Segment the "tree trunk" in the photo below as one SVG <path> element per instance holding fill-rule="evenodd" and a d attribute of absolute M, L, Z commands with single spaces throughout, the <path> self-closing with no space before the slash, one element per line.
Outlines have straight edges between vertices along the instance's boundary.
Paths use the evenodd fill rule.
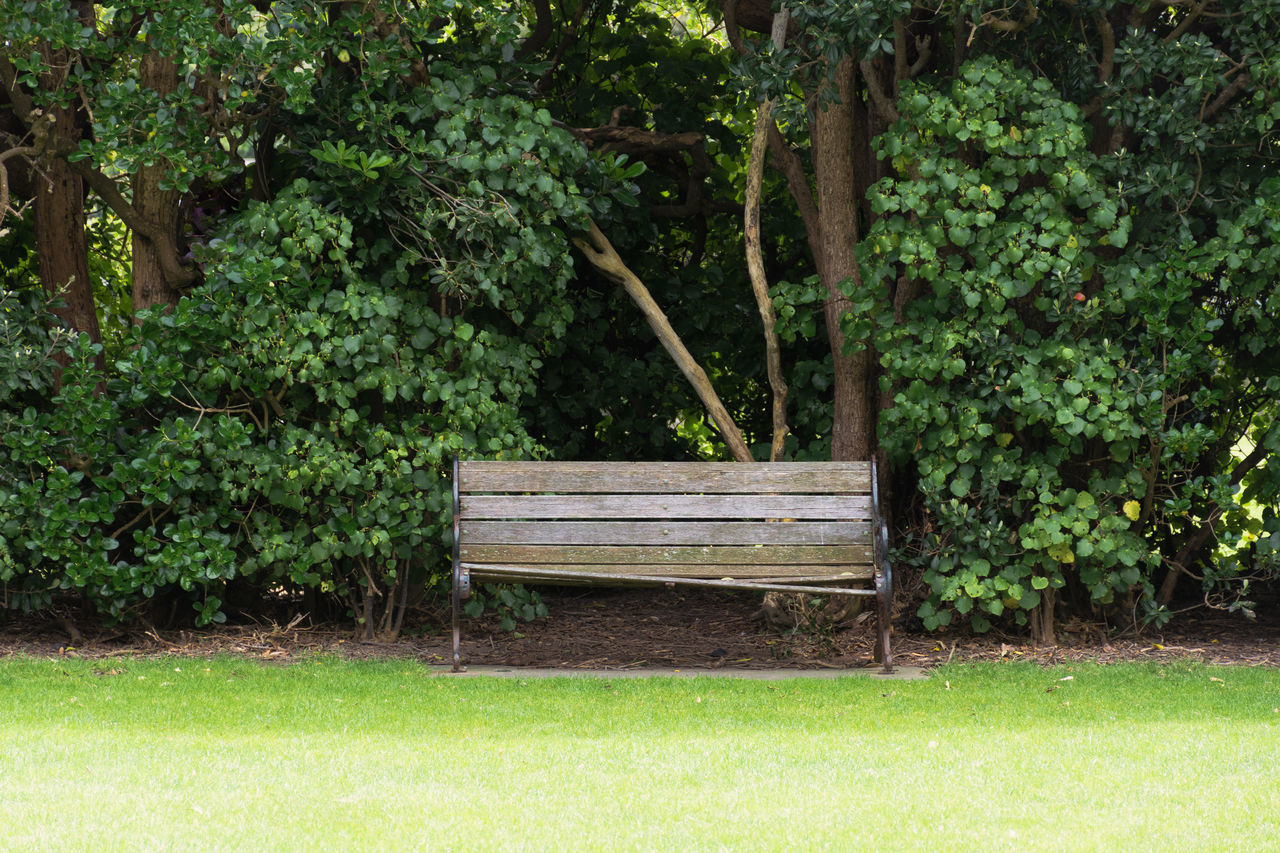
<path fill-rule="evenodd" d="M 36 240 L 41 281 L 45 292 L 63 302 L 55 311 L 72 331 L 87 333 L 96 344 L 101 338 L 88 261 L 85 213 L 85 190 L 83 181 L 62 158 L 45 157 L 34 179 Z M 40 77 L 40 87 L 56 92 L 66 85 L 72 59 L 66 49 L 53 50 L 46 46 L 43 51 L 47 69 Z M 72 145 L 78 144 L 83 129 L 74 108 L 55 107 L 48 110 L 48 118 L 53 119 L 47 133 Z M 95 21 L 93 3 L 78 1 L 71 4 L 84 24 L 91 27 Z"/>
<path fill-rule="evenodd" d="M 62 159 L 49 162 L 36 182 L 35 231 L 41 281 L 46 292 L 52 297 L 60 298 L 63 304 L 54 308 L 54 312 L 75 332 L 87 333 L 95 344 L 101 340 L 98 318 L 88 264 L 83 182 Z M 59 114 L 59 125 L 64 118 Z"/>
<path fill-rule="evenodd" d="M 133 310 L 176 305 L 179 295 L 174 284 L 165 275 L 165 259 L 173 266 L 177 258 L 161 258 L 161 252 L 174 252 L 178 241 L 180 221 L 179 196 L 178 191 L 161 189 L 160 184 L 165 177 L 166 165 L 162 160 L 151 165 L 140 167 L 133 177 L 132 184 L 133 193 L 132 206 L 138 215 L 165 237 L 164 241 L 153 240 L 133 229 L 132 238 L 133 266 L 132 291 Z M 163 95 L 171 93 L 178 88 L 177 67 L 168 59 L 155 53 L 148 53 L 141 60 L 141 81 L 143 85 Z"/>
<path fill-rule="evenodd" d="M 840 285 L 848 279 L 858 286 L 862 279 L 854 251 L 859 238 L 855 162 L 854 81 L 855 66 L 853 58 L 845 58 L 836 69 L 835 79 L 840 100 L 813 115 L 813 149 L 817 200 L 821 221 L 819 272 L 827 294 L 825 313 L 830 347 L 834 361 L 832 460 L 869 459 L 874 442 L 874 399 L 870 391 L 870 359 L 867 347 L 853 354 L 846 351 L 847 340 L 840 321 L 853 307 Z"/>
<path fill-rule="evenodd" d="M 1040 604 L 1031 611 L 1031 631 L 1033 643 L 1037 646 L 1056 646 L 1056 622 L 1055 618 L 1056 602 L 1056 590 L 1050 585 L 1042 591 Z"/>

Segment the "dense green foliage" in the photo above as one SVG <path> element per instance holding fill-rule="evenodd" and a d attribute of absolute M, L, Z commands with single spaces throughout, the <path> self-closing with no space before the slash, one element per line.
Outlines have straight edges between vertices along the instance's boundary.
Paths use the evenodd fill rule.
<path fill-rule="evenodd" d="M 764 4 L 740 2 L 733 27 L 722 27 L 722 3 L 424 4 L 258 0 L 93 3 L 0 1 L 0 166 L 18 189 L 19 163 L 71 162 L 86 178 L 87 250 L 102 340 L 59 327 L 39 258 L 57 249 L 16 196 L 0 227 L 0 607 L 41 608 L 70 591 L 110 618 L 185 616 L 207 624 L 270 592 L 338 602 L 366 635 L 398 633 L 408 604 L 432 592 L 446 560 L 451 457 L 717 458 L 726 452 L 715 429 L 624 293 L 570 248 L 590 217 L 600 223 L 714 383 L 760 458 L 771 437 L 763 335 L 742 256 L 742 195 L 757 97 L 773 96 L 781 139 L 764 182 L 763 248 L 790 390 L 787 459 L 826 457 L 843 422 L 832 401 L 848 350 L 869 352 L 870 430 L 888 465 L 900 567 L 919 571 L 929 591 L 917 610 L 925 625 L 1051 624 L 1055 607 L 1118 624 L 1167 619 L 1175 580 L 1191 574 L 1212 605 L 1249 609 L 1244 583 L 1280 573 L 1280 411 L 1280 149 L 1278 0 L 1218 0 L 1159 8 L 1101 0 L 1040 8 L 1030 3 L 792 2 L 788 45 L 763 48 Z M 123 235 L 148 231 L 155 199 L 178 218 L 165 299 L 134 304 L 129 285 L 145 278 Z M 844 181 L 857 190 L 842 212 L 830 200 L 832 144 L 814 129 L 838 105 L 851 108 Z M 541 613 L 536 597 L 488 590 L 508 618 Z M 819 257 L 856 248 L 857 274 L 832 283 Z M 61 107 L 81 125 L 77 136 L 41 117 Z"/>
<path fill-rule="evenodd" d="M 1098 600 L 1108 601 L 1139 583 L 1144 551 L 1121 507 L 1143 497 L 1144 426 L 1164 397 L 1152 384 L 1149 365 L 1127 363 L 1131 352 L 1099 327 L 1103 323 L 1127 324 L 1122 296 L 1091 288 L 1102 247 L 1124 245 L 1131 223 L 1103 182 L 1076 108 L 1053 95 L 1050 83 L 993 62 L 967 64 L 947 94 L 923 89 L 903 96 L 904 121 L 884 139 L 885 156 L 914 163 L 917 177 L 884 182 L 873 199 L 882 214 L 868 244 L 888 276 L 898 267 L 928 283 L 930 291 L 880 344 L 890 379 L 902 387 L 886 419 L 890 452 L 913 457 L 947 545 L 938 548 L 926 575 L 936 594 L 923 613 L 927 623 L 946 619 L 935 601 L 952 602 L 964 614 L 978 601 L 986 614 L 1033 609 L 1044 589 L 1064 585 L 1062 566 L 1080 561 L 1080 577 Z"/>
<path fill-rule="evenodd" d="M 371 22 L 345 17 L 301 47 L 279 31 L 297 29 L 305 8 L 263 23 L 246 4 L 240 11 L 260 23 L 223 52 L 231 85 L 258 60 L 272 75 L 253 90 L 289 130 L 255 194 L 208 225 L 198 216 L 189 242 L 203 282 L 171 310 L 139 312 L 132 333 L 103 372 L 94 361 L 99 348 L 84 336 L 65 344 L 71 360 L 62 370 L 50 356 L 62 340 L 40 326 L 32 297 L 6 297 L 5 409 L 0 412 L 8 450 L 0 501 L 0 569 L 9 606 L 44 607 L 55 589 L 77 590 L 115 619 L 158 594 L 186 590 L 199 622 L 220 621 L 227 582 L 245 579 L 260 589 L 310 589 L 338 595 L 368 632 L 398 632 L 409 592 L 440 574 L 448 507 L 447 462 L 456 455 L 541 453 L 518 414 L 519 401 L 532 392 L 546 342 L 563 337 L 573 312 L 566 295 L 572 267 L 565 228 L 581 222 L 592 204 L 607 214 L 609 187 L 624 188 L 623 165 L 594 161 L 541 110 L 515 95 L 483 56 L 461 50 L 431 65 L 427 86 L 402 87 L 394 42 L 379 46 L 357 73 L 350 67 L 354 34 Z M 200 106 L 191 90 L 166 99 L 174 125 L 153 126 L 120 117 L 109 93 L 134 87 L 109 77 L 99 79 L 106 126 L 97 137 L 115 162 L 162 153 L 182 188 L 229 165 L 224 155 L 197 172 L 196 141 L 169 136 L 158 150 L 151 147 L 158 133 L 192 132 L 181 111 Z M 174 31 L 155 32 L 190 47 L 209 35 L 208 26 L 172 7 Z M 311 75 L 311 49 L 333 59 Z M 593 203 L 577 183 L 585 177 L 598 197 Z M 276 41 L 294 46 L 290 56 L 273 52 Z"/>
<path fill-rule="evenodd" d="M 1159 115 L 1151 113 L 1143 77 L 1182 58 L 1175 50 L 1139 41 L 1120 57 L 1114 114 L 1133 124 L 1139 145 L 1162 152 L 1165 162 L 1121 150 L 1098 154 L 1085 105 L 1062 99 L 1072 84 L 987 58 L 970 61 L 950 80 L 923 80 L 904 88 L 900 118 L 879 143 L 898 176 L 881 181 L 871 195 L 878 218 L 863 248 L 872 286 L 890 276 L 920 281 L 924 294 L 874 337 L 895 402 L 883 418 L 885 447 L 896 460 L 912 460 L 933 530 L 918 537 L 920 562 L 932 593 L 919 612 L 928 627 L 949 623 L 954 608 L 981 630 L 1010 609 L 1021 623 L 1046 595 L 1063 594 L 1096 606 L 1123 604 L 1119 618 L 1165 618 L 1156 587 L 1167 569 L 1180 573 L 1188 540 L 1226 510 L 1244 518 L 1238 499 L 1261 502 L 1247 527 L 1262 544 L 1246 553 L 1246 573 L 1275 573 L 1274 533 L 1280 532 L 1274 467 L 1251 467 L 1280 449 L 1275 403 L 1280 397 L 1277 341 L 1280 186 L 1272 135 L 1278 112 L 1262 98 L 1215 124 L 1165 125 L 1203 98 L 1203 77 L 1164 90 Z M 1198 570 L 1208 595 L 1243 568 L 1230 550 Z M 1201 164 L 1194 188 L 1177 174 Z M 1262 48 L 1245 41 L 1240 54 Z"/>

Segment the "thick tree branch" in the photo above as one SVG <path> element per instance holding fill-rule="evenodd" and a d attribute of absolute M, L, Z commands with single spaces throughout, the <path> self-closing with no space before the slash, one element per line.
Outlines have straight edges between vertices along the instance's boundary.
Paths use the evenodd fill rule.
<path fill-rule="evenodd" d="M 717 212 L 741 215 L 742 205 L 727 200 L 707 198 L 705 194 L 706 180 L 713 170 L 713 163 L 705 149 L 705 138 L 702 133 L 693 131 L 671 134 L 660 133 L 616 124 L 625 108 L 617 108 L 614 112 L 609 125 L 593 128 L 565 128 L 590 148 L 606 153 L 620 153 L 647 161 L 650 167 L 667 175 L 682 185 L 683 197 L 678 204 L 652 205 L 649 209 L 652 216 L 664 218 L 687 217 Z"/>
<path fill-rule="evenodd" d="M 29 129 L 36 117 L 36 108 L 33 100 L 22 88 L 18 81 L 17 71 L 9 59 L 7 51 L 0 50 L 0 81 L 3 85 L 14 112 Z"/>
<path fill-rule="evenodd" d="M 1209 105 L 1202 110 L 1200 117 L 1202 121 L 1210 121 L 1229 103 L 1252 83 L 1252 76 L 1245 70 L 1237 76 Z"/>
<path fill-rule="evenodd" d="M 737 18 L 737 10 L 740 0 L 721 0 L 720 4 L 724 18 L 724 23 L 727 41 L 741 54 L 745 53 Z"/>
<path fill-rule="evenodd" d="M 407 56 L 411 57 L 408 78 L 409 84 L 417 86 L 426 85 L 431 78 L 421 51 L 401 29 L 399 25 L 398 16 L 394 13 L 390 16 L 384 11 L 380 0 L 365 0 L 364 11 L 372 17 L 373 32 L 382 39 L 398 41 Z"/>
<path fill-rule="evenodd" d="M 1037 8 L 1034 4 L 1027 2 L 1028 11 L 1021 19 L 1010 19 L 1001 17 L 1002 13 L 1009 11 L 1010 7 L 1004 9 L 985 12 L 981 17 L 980 23 L 999 32 L 1008 33 L 1016 33 L 1026 29 L 1038 19 L 1039 13 Z"/>
<path fill-rule="evenodd" d="M 546 92 L 551 86 L 556 71 L 560 66 L 569 47 L 576 41 L 578 33 L 587 10 L 594 0 L 580 0 L 573 19 L 560 40 L 552 57 L 548 69 L 538 81 L 537 88 L 538 92 Z"/>
<path fill-rule="evenodd" d="M 629 269 L 594 221 L 589 221 L 589 240 L 574 238 L 574 243 L 597 270 L 622 287 L 640 309 L 650 327 L 696 392 L 724 438 L 735 460 L 743 462 L 754 461 L 736 424 L 719 398 L 705 372 L 689 352 L 663 312 L 641 280 Z"/>
<path fill-rule="evenodd" d="M 895 82 L 907 79 L 909 68 L 907 58 L 907 27 L 905 18 L 899 18 L 894 21 L 894 62 Z"/>
<path fill-rule="evenodd" d="M 1169 560 L 1170 568 L 1157 595 L 1157 604 L 1167 605 L 1172 599 L 1178 580 L 1187 570 L 1187 564 L 1204 546 L 1214 533 L 1217 524 L 1224 512 L 1223 508 L 1215 503 L 1201 525 L 1190 537 L 1173 558 Z M 1259 441 L 1253 449 L 1233 470 L 1229 480 L 1230 485 L 1237 486 L 1249 472 L 1258 466 L 1271 453 L 1266 441 Z"/>
<path fill-rule="evenodd" d="M 921 74 L 928 65 L 932 58 L 933 40 L 928 34 L 914 38 L 917 50 L 917 59 L 907 70 L 906 77 L 899 79 L 913 79 Z"/>
<path fill-rule="evenodd" d="M 767 132 L 767 141 L 770 155 L 786 179 L 789 191 L 796 205 L 804 225 L 812 255 L 821 270 L 822 261 L 821 240 L 821 221 L 815 199 L 801 159 L 789 146 L 774 122 L 770 122 Z M 721 8 L 725 15 L 726 35 L 732 47 L 741 55 L 747 54 L 748 50 L 741 38 L 738 23 L 738 14 L 747 5 L 743 0 L 721 0 Z M 772 28 L 772 16 L 767 27 Z M 758 19 L 754 28 L 759 29 Z M 750 6 L 755 10 L 757 4 Z"/>
<path fill-rule="evenodd" d="M 705 138 L 701 132 L 691 131 L 674 134 L 660 133 L 627 126 L 606 125 L 594 128 L 566 128 L 577 138 L 590 147 L 605 153 L 621 153 L 640 156 L 656 154 L 667 154 L 689 151 L 702 144 Z"/>
<path fill-rule="evenodd" d="M 532 0 L 536 16 L 535 26 L 530 34 L 524 41 L 515 55 L 516 60 L 521 60 L 538 51 L 548 42 L 554 32 L 554 20 L 549 0 Z"/>
<path fill-rule="evenodd" d="M 771 33 L 774 19 L 773 0 L 720 0 L 719 4 L 724 15 L 726 30 L 731 45 L 737 49 L 740 44 L 740 30 L 744 29 L 753 32 L 765 34 Z M 787 35 L 795 35 L 796 28 L 793 20 L 789 22 Z"/>
<path fill-rule="evenodd" d="M 1164 42 L 1169 43 L 1175 41 L 1185 34 L 1204 12 L 1213 0 L 1198 0 L 1198 2 L 1193 2 L 1189 11 L 1172 31 L 1165 36 Z M 1184 5 L 1180 3 L 1173 3 L 1169 6 Z"/>
<path fill-rule="evenodd" d="M 786 178 L 788 189 L 804 224 L 807 242 L 820 275 L 825 275 L 825 256 L 822 239 L 823 227 L 816 199 L 803 162 L 797 153 L 790 147 L 774 122 L 769 123 L 767 140 L 770 154 L 776 166 Z M 760 0 L 721 0 L 721 6 L 726 16 L 726 26 L 730 44 L 741 54 L 745 55 L 748 51 L 740 36 L 736 24 L 729 26 L 746 8 L 751 10 L 752 22 L 748 29 L 759 30 L 771 28 L 772 20 L 770 16 L 768 26 L 762 26 L 758 14 L 761 4 L 766 8 L 768 4 Z"/>
<path fill-rule="evenodd" d="M 744 238 L 748 271 L 765 335 L 767 372 L 772 394 L 772 437 L 770 461 L 778 461 L 784 451 L 787 432 L 786 403 L 788 391 L 781 364 L 781 350 L 776 328 L 776 318 L 770 298 L 761 245 L 760 202 L 768 132 L 774 125 L 772 115 L 774 100 L 767 97 L 759 106 L 750 149 L 745 197 Z M 771 35 L 774 47 L 780 50 L 785 40 L 789 14 L 784 5 L 775 15 Z"/>
<path fill-rule="evenodd" d="M 1101 53 L 1098 60 L 1096 80 L 1103 89 L 1083 109 L 1084 117 L 1093 123 L 1095 130 L 1094 151 L 1102 156 L 1113 155 L 1123 144 L 1127 129 L 1119 120 L 1115 126 L 1109 126 L 1102 112 L 1106 87 L 1110 84 L 1115 68 L 1116 33 L 1106 10 L 1100 10 L 1094 15 L 1102 44 Z"/>
<path fill-rule="evenodd" d="M 134 206 L 122 195 L 116 182 L 101 172 L 89 166 L 85 160 L 69 163 L 71 170 L 81 176 L 94 192 L 98 194 L 126 226 L 152 243 L 157 247 L 157 259 L 161 266 L 166 281 L 175 289 L 183 289 L 193 284 L 198 276 L 194 269 L 181 263 L 176 240 L 162 228 L 140 214 Z"/>
<path fill-rule="evenodd" d="M 1114 71 L 1114 57 L 1116 46 L 1115 32 L 1105 11 L 1096 12 L 1096 18 L 1102 42 L 1102 52 L 1098 67 L 1097 82 L 1103 85 L 1108 83 Z"/>
<path fill-rule="evenodd" d="M 0 153 L 0 225 L 10 212 L 10 183 L 6 161 L 14 157 L 33 158 L 39 153 L 39 149 L 30 146 L 10 148 Z M 16 216 L 21 219 L 20 211 L 14 211 Z"/>
<path fill-rule="evenodd" d="M 1099 11 L 1094 15 L 1102 43 L 1102 50 L 1099 58 L 1096 78 L 1099 85 L 1105 88 L 1114 72 L 1114 56 L 1116 45 L 1115 31 L 1105 11 Z M 1092 119 L 1100 113 L 1103 103 L 1103 93 L 1099 92 L 1083 109 L 1085 119 Z M 1095 123 L 1097 128 L 1096 137 L 1101 137 L 1101 129 L 1106 125 L 1100 121 Z M 1082 36 L 1088 38 L 1084 31 L 1082 22 Z"/>
<path fill-rule="evenodd" d="M 932 39 L 928 34 L 911 36 L 907 17 L 896 19 L 894 25 L 895 38 L 894 71 L 895 97 L 899 94 L 897 88 L 902 81 L 916 78 L 927 66 L 932 56 Z M 914 63 L 908 64 L 908 41 L 913 41 L 918 57 Z"/>
<path fill-rule="evenodd" d="M 804 166 L 798 154 L 789 147 L 775 123 L 771 122 L 768 131 L 768 142 L 770 154 L 787 181 L 788 188 L 803 222 L 811 251 L 817 263 L 821 264 L 821 239 L 822 227 L 818 209 Z"/>
<path fill-rule="evenodd" d="M 878 71 L 871 61 L 864 60 L 859 63 L 859 68 L 865 79 L 871 100 L 885 125 L 891 124 L 897 120 L 899 116 L 894 99 L 887 93 Z"/>

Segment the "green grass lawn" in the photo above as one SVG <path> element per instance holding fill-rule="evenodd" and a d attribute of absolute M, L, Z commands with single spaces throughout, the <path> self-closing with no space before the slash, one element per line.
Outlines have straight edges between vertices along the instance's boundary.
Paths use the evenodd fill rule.
<path fill-rule="evenodd" d="M 671 679 L 506 679 L 439 675 L 407 662 L 344 662 L 328 658 L 272 666 L 239 659 L 51 660 L 0 659 L 0 850 L 712 850 L 1280 850 L 1280 670 L 1197 666 L 950 666 L 924 681 Z"/>

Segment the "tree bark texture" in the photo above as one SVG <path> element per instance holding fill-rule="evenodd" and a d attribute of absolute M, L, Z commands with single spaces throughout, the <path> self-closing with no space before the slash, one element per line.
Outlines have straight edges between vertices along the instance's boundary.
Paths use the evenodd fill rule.
<path fill-rule="evenodd" d="M 735 460 L 741 462 L 755 461 L 733 419 L 719 398 L 705 372 L 689 352 L 663 312 L 642 282 L 626 265 L 595 222 L 590 221 L 590 242 L 576 237 L 574 243 L 597 269 L 612 280 L 620 284 L 640 309 L 649 325 L 688 381 L 693 387 L 724 438 Z"/>
<path fill-rule="evenodd" d="M 95 343 L 102 340 L 88 265 L 88 247 L 86 233 L 84 182 L 61 157 L 45 156 L 34 179 L 36 244 L 41 281 L 46 294 L 63 302 L 53 310 L 75 332 L 87 333 Z M 58 140 L 58 145 L 41 145 L 44 150 L 77 145 L 82 133 L 82 126 L 74 109 L 58 107 L 47 110 L 43 132 Z M 71 58 L 65 49 L 53 50 L 46 47 L 44 51 L 48 70 L 41 77 L 41 86 L 52 91 L 63 87 L 68 74 Z M 73 5 L 86 25 L 93 24 L 94 12 L 92 3 L 78 2 Z"/>
<path fill-rule="evenodd" d="M 839 101 L 814 112 L 812 137 L 817 200 L 821 223 L 819 274 L 826 293 L 825 313 L 830 349 L 834 359 L 832 460 L 869 459 L 874 442 L 875 411 L 870 379 L 871 358 L 867 347 L 851 354 L 846 351 L 847 342 L 840 319 L 853 308 L 840 283 L 850 279 L 857 287 L 861 282 L 861 274 L 854 250 L 859 239 L 857 185 L 855 165 L 855 133 L 866 130 L 855 126 L 855 67 L 853 58 L 845 58 L 834 71 Z"/>
<path fill-rule="evenodd" d="M 44 289 L 49 296 L 59 298 L 63 303 L 52 310 L 74 331 L 88 334 L 95 343 L 100 342 L 101 336 L 88 264 L 86 232 L 84 185 L 82 179 L 59 158 L 48 163 L 36 183 L 35 227 L 40 276 Z"/>
<path fill-rule="evenodd" d="M 1040 604 L 1031 613 L 1031 630 L 1033 643 L 1038 646 L 1056 646 L 1056 607 L 1057 591 L 1050 585 L 1042 591 Z"/>
<path fill-rule="evenodd" d="M 160 188 L 167 168 L 163 161 L 140 167 L 132 179 L 132 208 L 158 239 L 133 227 L 132 240 L 133 264 L 132 293 L 133 310 L 176 305 L 179 295 L 176 284 L 166 272 L 178 264 L 177 251 L 180 223 L 179 194 L 176 190 Z M 167 58 L 153 52 L 145 54 L 141 62 L 141 83 L 162 95 L 173 93 L 179 84 L 176 66 Z"/>

